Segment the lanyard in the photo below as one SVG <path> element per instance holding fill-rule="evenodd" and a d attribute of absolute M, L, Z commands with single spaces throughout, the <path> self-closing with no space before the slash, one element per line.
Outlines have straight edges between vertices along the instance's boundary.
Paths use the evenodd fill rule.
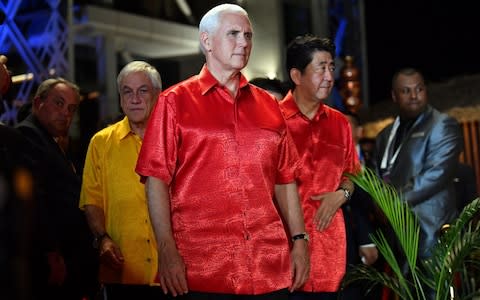
<path fill-rule="evenodd" d="M 389 169 L 393 164 L 397 158 L 403 143 L 403 141 L 402 141 L 397 149 L 390 159 L 391 160 L 388 160 L 389 154 L 390 153 L 394 143 L 395 137 L 399 127 L 400 123 L 400 118 L 397 116 L 395 120 L 391 131 L 388 140 L 383 156 L 380 167 L 382 170 Z"/>

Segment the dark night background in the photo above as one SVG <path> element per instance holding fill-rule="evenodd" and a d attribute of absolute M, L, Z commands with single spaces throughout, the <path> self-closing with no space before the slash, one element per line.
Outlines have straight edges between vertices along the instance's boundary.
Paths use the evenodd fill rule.
<path fill-rule="evenodd" d="M 480 74 L 480 23 L 478 0 L 458 0 L 454 1 L 440 0 L 329 0 L 329 3 L 342 3 L 348 7 L 364 3 L 368 63 L 369 97 L 363 100 L 371 106 L 390 98 L 390 79 L 395 70 L 401 67 L 410 66 L 416 67 L 423 71 L 427 80 L 434 82 L 446 81 L 453 77 L 471 74 Z M 173 0 L 156 1 L 150 0 L 125 1 L 75 0 L 78 5 L 86 4 L 113 3 L 105 6 L 129 12 L 188 24 L 189 22 L 178 9 Z M 285 41 L 289 40 L 296 35 L 311 32 L 309 21 L 310 11 L 310 0 L 283 0 L 285 19 Z M 237 1 L 207 0 L 187 0 L 197 20 L 210 8 L 217 4 Z M 172 70 L 170 76 L 165 76 L 166 87 L 181 79 L 175 76 L 175 63 L 170 69 L 168 60 L 162 67 Z M 35 10 L 38 5 L 47 5 L 42 1 L 29 0 L 22 2 L 22 10 Z M 83 61 L 76 66 L 79 70 L 90 67 L 89 63 Z M 95 54 L 86 52 L 93 65 L 95 61 L 91 59 Z M 350 47 L 358 47 L 355 40 Z M 11 66 L 15 66 L 13 55 Z M 82 72 L 91 76 L 92 72 Z"/>
<path fill-rule="evenodd" d="M 369 83 L 370 105 L 390 97 L 390 80 L 394 71 L 400 67 L 411 66 L 418 68 L 423 71 L 426 79 L 432 82 L 444 81 L 456 76 L 480 73 L 480 24 L 480 20 L 477 1 L 461 0 L 457 1 L 433 0 L 425 0 L 421 1 L 409 0 L 396 1 L 392 0 L 374 1 L 366 0 L 365 5 L 369 74 Z"/>

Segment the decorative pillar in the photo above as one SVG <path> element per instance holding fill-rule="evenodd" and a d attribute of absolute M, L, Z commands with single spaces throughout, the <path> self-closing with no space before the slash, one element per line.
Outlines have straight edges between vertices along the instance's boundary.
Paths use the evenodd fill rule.
<path fill-rule="evenodd" d="M 345 64 L 341 70 L 340 77 L 340 92 L 345 109 L 353 113 L 357 113 L 361 106 L 362 102 L 360 97 L 361 89 L 361 84 L 359 78 L 360 72 L 358 68 L 354 65 L 354 60 L 353 56 L 347 56 L 344 58 Z"/>

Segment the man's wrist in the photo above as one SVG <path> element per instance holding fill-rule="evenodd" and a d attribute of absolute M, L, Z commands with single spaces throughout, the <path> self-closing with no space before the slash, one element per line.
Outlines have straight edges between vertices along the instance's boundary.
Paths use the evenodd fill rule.
<path fill-rule="evenodd" d="M 93 246 L 95 249 L 99 249 L 104 239 L 107 238 L 111 239 L 111 238 L 107 232 L 104 232 L 104 233 L 96 235 L 93 242 Z"/>
<path fill-rule="evenodd" d="M 352 194 L 353 193 L 346 188 L 344 187 L 340 187 L 336 190 L 338 191 L 342 191 L 344 196 L 346 200 L 347 203 L 351 198 Z"/>
<path fill-rule="evenodd" d="M 291 239 L 293 243 L 294 242 L 298 240 L 304 240 L 308 242 L 310 238 L 309 237 L 308 233 L 307 232 L 303 232 L 298 234 L 293 235 Z"/>

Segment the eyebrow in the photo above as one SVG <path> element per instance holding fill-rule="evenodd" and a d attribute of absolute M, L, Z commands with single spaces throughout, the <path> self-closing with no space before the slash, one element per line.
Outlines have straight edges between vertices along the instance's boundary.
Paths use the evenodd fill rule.
<path fill-rule="evenodd" d="M 127 89 L 133 90 L 133 88 L 127 85 L 124 85 L 122 88 L 122 90 Z M 149 88 L 149 85 L 148 84 L 144 84 L 139 87 L 138 86 L 138 90 L 140 88 L 146 87 Z"/>

